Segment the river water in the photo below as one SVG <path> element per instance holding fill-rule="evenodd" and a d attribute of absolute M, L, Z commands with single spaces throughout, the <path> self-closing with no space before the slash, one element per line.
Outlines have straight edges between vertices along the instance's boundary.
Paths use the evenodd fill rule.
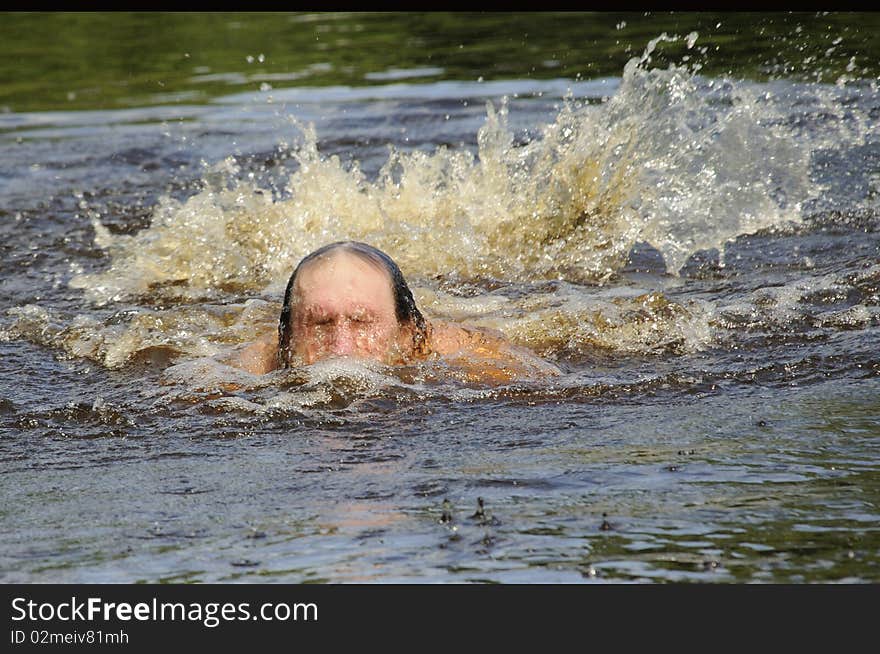
<path fill-rule="evenodd" d="M 701 582 L 880 582 L 880 77 L 877 15 L 773 14 L 347 14 L 118 14 L 5 14 L 0 157 L 0 580 L 7 582 L 500 582 L 504 583 Z M 396 369 L 334 361 L 258 377 L 227 367 L 222 359 L 275 326 L 285 282 L 298 259 L 326 242 L 350 238 L 376 244 L 398 261 L 425 316 L 495 328 L 561 368 L 560 377 L 477 382 L 438 362 Z"/>

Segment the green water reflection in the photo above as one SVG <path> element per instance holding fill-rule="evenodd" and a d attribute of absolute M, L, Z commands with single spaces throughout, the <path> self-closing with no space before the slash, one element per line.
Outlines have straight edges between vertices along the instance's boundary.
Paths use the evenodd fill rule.
<path fill-rule="evenodd" d="M 32 13 L 8 12 L 0 15 L 0 111 L 103 109 L 175 103 L 201 103 L 232 92 L 299 86 L 384 84 L 397 81 L 422 82 L 451 79 L 592 78 L 620 75 L 627 60 L 642 53 L 648 41 L 665 32 L 682 37 L 676 43 L 659 43 L 653 64 L 663 66 L 670 61 L 702 64 L 704 73 L 756 78 L 781 77 L 835 82 L 839 77 L 876 78 L 880 70 L 880 14 L 752 13 L 570 13 L 302 13 L 76 12 Z M 700 35 L 690 50 L 685 37 L 693 31 Z"/>

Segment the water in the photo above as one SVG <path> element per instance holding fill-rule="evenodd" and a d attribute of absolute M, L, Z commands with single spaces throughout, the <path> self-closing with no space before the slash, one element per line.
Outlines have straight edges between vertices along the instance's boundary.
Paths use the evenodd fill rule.
<path fill-rule="evenodd" d="M 2 498 L 0 577 L 4 582 L 744 582 L 875 582 L 880 580 L 880 449 L 880 237 L 880 165 L 877 18 L 874 14 L 320 15 L 51 14 L 4 15 L 0 182 L 0 447 Z M 225 366 L 222 358 L 274 327 L 286 278 L 300 257 L 327 241 L 366 239 L 398 260 L 425 315 L 497 328 L 563 369 L 561 377 L 494 384 L 468 379 L 438 363 L 395 369 L 330 362 L 258 377 Z M 29 37 L 49 30 L 60 36 L 51 43 Z"/>

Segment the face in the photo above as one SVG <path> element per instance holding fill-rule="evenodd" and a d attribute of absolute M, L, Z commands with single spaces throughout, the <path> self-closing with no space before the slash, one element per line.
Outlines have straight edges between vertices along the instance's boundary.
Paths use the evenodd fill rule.
<path fill-rule="evenodd" d="M 397 320 L 391 282 L 386 271 L 350 253 L 339 250 L 308 264 L 298 274 L 294 289 L 291 318 L 293 354 L 307 365 L 328 357 L 343 356 L 376 360 L 388 364 L 396 362 L 400 358 L 401 345 L 406 339 L 405 329 L 401 329 Z"/>

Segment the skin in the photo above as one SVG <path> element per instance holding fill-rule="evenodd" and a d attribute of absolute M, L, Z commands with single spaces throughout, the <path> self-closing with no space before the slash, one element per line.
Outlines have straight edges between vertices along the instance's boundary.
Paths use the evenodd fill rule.
<path fill-rule="evenodd" d="M 294 288 L 291 318 L 292 330 L 292 363 L 308 365 L 329 357 L 349 357 L 379 361 L 389 365 L 410 363 L 425 357 L 416 355 L 413 348 L 413 327 L 409 324 L 399 324 L 396 315 L 391 281 L 386 271 L 348 252 L 335 251 L 311 263 L 298 274 Z M 559 374 L 557 369 L 525 349 L 512 345 L 499 332 L 436 321 L 429 324 L 429 349 L 432 356 L 439 356 L 463 371 L 466 378 L 473 381 L 505 381 L 536 374 Z M 239 352 L 236 365 L 255 374 L 264 374 L 278 368 L 278 333 L 271 333 Z"/>

